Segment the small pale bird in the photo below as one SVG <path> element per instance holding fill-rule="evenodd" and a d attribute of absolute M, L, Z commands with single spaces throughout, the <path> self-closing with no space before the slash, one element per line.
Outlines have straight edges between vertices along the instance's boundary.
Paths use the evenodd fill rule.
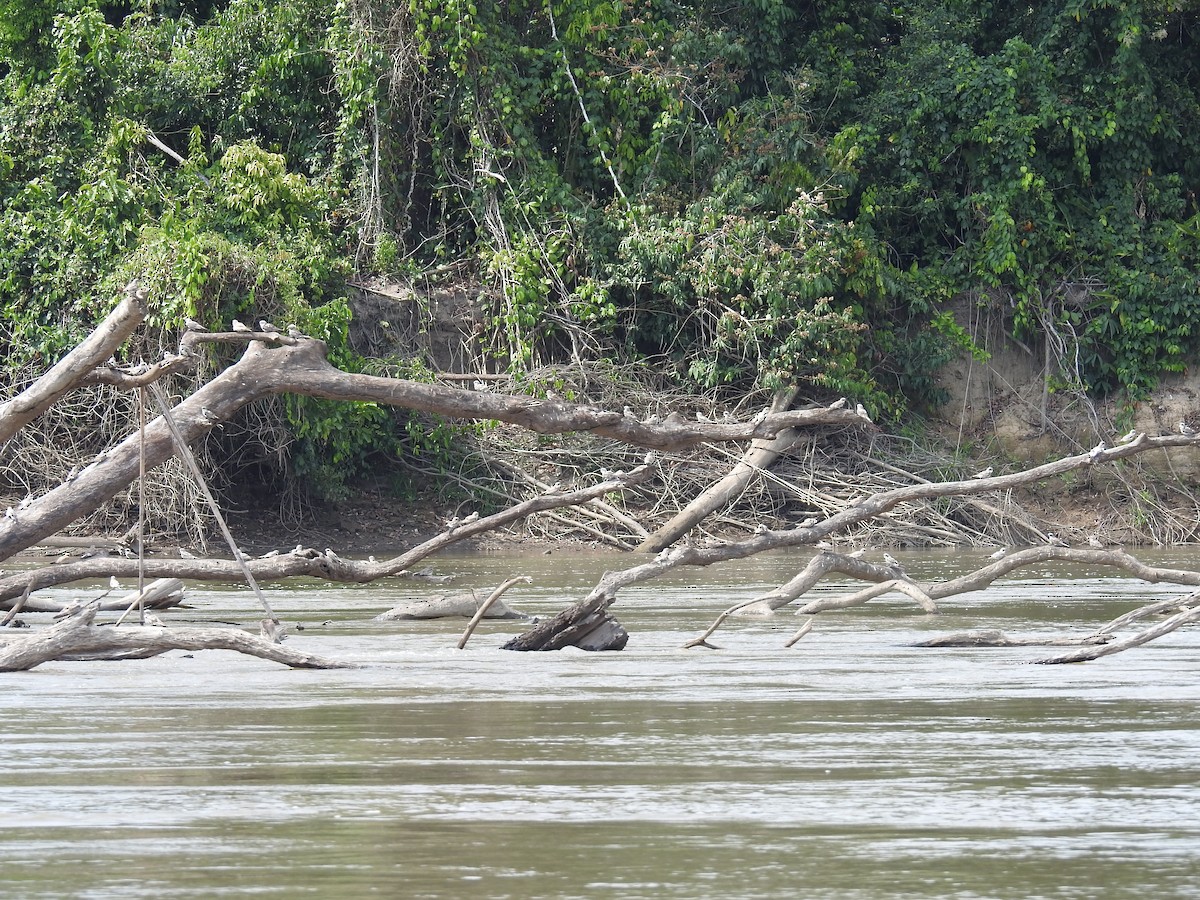
<path fill-rule="evenodd" d="M 994 466 L 989 466 L 972 476 L 973 479 L 985 479 L 991 477 L 994 471 Z"/>
<path fill-rule="evenodd" d="M 1089 451 L 1089 456 L 1093 461 L 1097 459 L 1108 449 L 1105 442 L 1101 441 Z"/>
<path fill-rule="evenodd" d="M 830 542 L 826 541 L 818 541 L 814 546 L 818 549 L 824 551 L 828 551 L 833 550 L 833 546 Z"/>
<path fill-rule="evenodd" d="M 262 319 L 258 322 L 260 331 L 267 333 L 278 333 L 280 329 L 278 327 L 264 319 Z"/>
<path fill-rule="evenodd" d="M 1093 549 L 1102 550 L 1104 549 L 1104 544 L 1094 535 L 1088 537 L 1088 546 Z"/>
<path fill-rule="evenodd" d="M 179 554 L 182 559 L 192 560 L 197 558 L 195 554 L 185 548 L 180 547 L 179 550 Z"/>
<path fill-rule="evenodd" d="M 1136 429 L 1132 429 L 1119 439 L 1119 443 L 1124 444 L 1131 442 L 1136 438 L 1137 434 Z"/>
<path fill-rule="evenodd" d="M 290 338 L 298 338 L 302 336 L 301 330 L 294 324 L 289 324 L 287 327 L 287 333 Z"/>
<path fill-rule="evenodd" d="M 884 562 L 889 567 L 898 569 L 902 568 L 900 562 L 888 553 L 884 552 Z"/>
<path fill-rule="evenodd" d="M 460 524 L 467 525 L 476 522 L 480 517 L 479 512 L 474 511 L 463 518 Z"/>
<path fill-rule="evenodd" d="M 865 548 L 860 548 L 848 554 L 849 558 L 859 559 L 863 557 L 867 552 Z"/>
<path fill-rule="evenodd" d="M 754 530 L 754 534 L 759 535 L 763 535 L 769 532 L 768 527 L 764 524 L 761 523 L 756 526 Z"/>
<path fill-rule="evenodd" d="M 185 320 L 185 327 L 187 331 L 204 331 L 206 330 L 200 322 L 188 316 Z"/>
<path fill-rule="evenodd" d="M 802 521 L 798 527 L 802 528 L 806 528 L 811 527 L 817 523 L 818 519 L 815 517 L 808 517 Z"/>
<path fill-rule="evenodd" d="M 8 506 L 5 513 L 5 518 L 11 520 L 16 520 L 17 518 L 16 511 L 10 506 Z"/>
<path fill-rule="evenodd" d="M 245 333 L 251 333 L 252 331 L 249 327 L 237 319 L 232 319 L 232 329 L 234 332 Z"/>
<path fill-rule="evenodd" d="M 1047 535 L 1047 543 L 1051 546 L 1065 547 L 1068 545 L 1062 539 L 1050 531 Z"/>
<path fill-rule="evenodd" d="M 872 421 L 865 407 L 860 402 L 856 406 L 856 414 L 868 422 Z"/>
<path fill-rule="evenodd" d="M 115 575 L 110 577 L 109 582 L 109 586 L 111 590 L 120 590 L 121 586 L 118 580 Z"/>
<path fill-rule="evenodd" d="M 989 559 L 994 561 L 1002 559 L 1007 553 L 1007 548 L 1001 548 L 989 555 Z"/>
<path fill-rule="evenodd" d="M 1196 433 L 1195 429 L 1189 425 L 1186 421 L 1181 421 L 1179 424 L 1179 432 L 1186 436 L 1194 436 Z"/>
<path fill-rule="evenodd" d="M 848 400 L 845 396 L 829 404 L 828 409 L 831 410 L 838 410 L 846 407 Z"/>

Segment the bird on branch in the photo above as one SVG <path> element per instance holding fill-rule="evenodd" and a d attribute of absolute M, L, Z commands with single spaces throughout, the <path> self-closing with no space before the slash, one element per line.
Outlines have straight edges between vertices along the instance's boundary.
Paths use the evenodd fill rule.
<path fill-rule="evenodd" d="M 871 418 L 865 407 L 860 402 L 856 406 L 856 414 L 869 423 L 872 422 Z"/>
<path fill-rule="evenodd" d="M 232 319 L 232 331 L 240 333 L 252 333 L 252 329 L 237 319 Z"/>
<path fill-rule="evenodd" d="M 1137 437 L 1137 433 L 1136 429 L 1131 429 L 1117 441 L 1121 444 L 1125 444 L 1131 442 Z"/>
<path fill-rule="evenodd" d="M 194 332 L 202 332 L 207 330 L 198 321 L 188 316 L 185 320 L 185 327 L 187 331 Z"/>
<path fill-rule="evenodd" d="M 979 480 L 988 478 L 992 476 L 994 471 L 994 466 L 988 466 L 988 467 L 972 476 L 973 479 L 977 479 Z"/>
<path fill-rule="evenodd" d="M 996 561 L 1001 559 L 1005 556 L 1007 552 L 1007 548 L 1001 548 L 989 555 L 989 559 Z"/>
<path fill-rule="evenodd" d="M 1194 436 L 1196 433 L 1195 429 L 1189 425 L 1186 421 L 1181 421 L 1178 426 L 1181 434 L 1185 436 Z"/>
<path fill-rule="evenodd" d="M 1094 535 L 1088 537 L 1088 546 L 1093 549 L 1102 550 L 1104 549 L 1104 544 Z"/>
<path fill-rule="evenodd" d="M 1067 547 L 1067 543 L 1054 533 L 1050 532 L 1047 535 L 1047 542 L 1050 546 Z"/>
<path fill-rule="evenodd" d="M 1108 449 L 1105 442 L 1101 441 L 1089 451 L 1089 456 L 1092 461 L 1096 460 Z"/>
<path fill-rule="evenodd" d="M 838 410 L 846 407 L 848 400 L 845 396 L 829 404 L 827 408 L 830 410 Z"/>

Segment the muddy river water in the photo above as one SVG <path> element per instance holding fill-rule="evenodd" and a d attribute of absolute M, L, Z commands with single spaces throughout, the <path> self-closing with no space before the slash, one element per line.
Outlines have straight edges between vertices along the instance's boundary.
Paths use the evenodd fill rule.
<path fill-rule="evenodd" d="M 298 671 L 231 653 L 169 654 L 146 661 L 47 664 L 30 672 L 0 675 L 0 727 L 5 755 L 0 811 L 0 897 L 391 896 L 395 897 L 1094 898 L 1200 897 L 1200 631 L 1183 630 L 1145 647 L 1080 666 L 1034 666 L 1039 649 L 914 649 L 916 639 L 971 627 L 1000 628 L 1014 634 L 1080 633 L 1142 603 L 1186 591 L 1054 566 L 944 603 L 941 617 L 925 616 L 900 596 L 857 611 L 825 614 L 793 650 L 781 647 L 800 622 L 786 609 L 771 619 L 735 620 L 713 638 L 721 652 L 678 649 L 728 606 L 792 576 L 807 554 L 782 554 L 674 576 L 624 593 L 615 610 L 633 636 L 626 652 L 518 654 L 495 649 L 522 625 L 485 622 L 465 651 L 454 650 L 463 622 L 374 623 L 373 615 L 425 590 L 407 581 L 350 588 L 311 583 L 268 586 L 276 613 L 306 627 L 289 638 L 295 647 L 367 664 L 357 670 Z M 550 554 L 440 557 L 433 566 L 463 586 L 487 587 L 517 573 L 535 578 L 506 597 L 522 611 L 543 616 L 582 596 L 604 569 L 626 565 L 630 558 L 563 550 Z M 259 616 L 247 590 L 199 587 L 189 591 L 192 609 L 165 614 L 173 622 L 253 621 Z M 946 577 L 980 564 L 981 554 L 903 554 L 913 577 Z M 1194 548 L 1142 555 L 1148 562 L 1195 567 Z"/>

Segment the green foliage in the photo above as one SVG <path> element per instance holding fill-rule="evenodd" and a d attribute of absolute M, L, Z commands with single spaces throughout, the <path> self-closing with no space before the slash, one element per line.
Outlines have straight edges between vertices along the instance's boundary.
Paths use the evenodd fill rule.
<path fill-rule="evenodd" d="M 143 278 L 157 302 L 151 322 L 169 332 L 190 314 L 214 326 L 236 315 L 262 315 L 323 331 L 339 364 L 359 372 L 375 365 L 349 352 L 342 282 L 354 269 L 411 274 L 471 267 L 493 327 L 482 342 L 497 364 L 521 373 L 573 353 L 665 358 L 696 389 L 786 385 L 855 396 L 893 416 L 938 402 L 937 370 L 953 353 L 978 352 L 952 312 L 982 291 L 998 299 L 1018 337 L 1052 328 L 1071 339 L 1088 388 L 1139 394 L 1196 359 L 1200 329 L 1200 132 L 1200 70 L 1193 61 L 1200 9 L 1176 0 L 1069 0 L 1025 6 L 916 0 L 896 4 L 763 0 L 731 5 L 666 0 L 516 0 L 507 4 L 456 0 L 180 0 L 157 5 L 0 0 L 0 307 L 0 348 L 11 363 L 55 358 L 106 310 L 129 277 Z M 384 410 L 307 404 L 288 408 L 305 472 L 352 472 L 380 454 L 441 455 L 453 442 L 436 423 L 397 418 Z"/>

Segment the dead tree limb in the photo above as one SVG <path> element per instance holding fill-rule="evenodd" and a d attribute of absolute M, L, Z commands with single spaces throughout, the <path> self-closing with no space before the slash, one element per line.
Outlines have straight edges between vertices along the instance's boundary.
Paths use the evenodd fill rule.
<path fill-rule="evenodd" d="M 236 629 L 202 628 L 167 628 L 144 626 L 114 628 L 94 625 L 98 604 L 92 603 L 67 618 L 32 635 L 9 639 L 0 645 L 0 671 L 22 671 L 58 659 L 144 658 L 172 650 L 229 650 L 281 663 L 294 668 L 352 668 L 356 666 L 289 649 Z"/>
<path fill-rule="evenodd" d="M 478 624 L 497 600 L 510 588 L 520 582 L 530 583 L 532 579 L 527 576 L 517 576 L 507 580 L 495 589 L 478 608 L 466 627 L 456 648 L 460 650 L 464 649 L 471 636 Z"/>
<path fill-rule="evenodd" d="M 646 537 L 635 549 L 640 552 L 658 552 L 673 544 L 710 514 L 728 505 L 745 491 L 747 485 L 765 469 L 769 468 L 779 457 L 794 445 L 801 433 L 798 429 L 789 428 L 781 431 L 771 440 L 754 439 L 745 454 L 729 473 L 703 491 L 669 521 L 654 533 Z M 783 412 L 794 400 L 797 390 L 793 389 L 777 392 L 772 402 L 770 413 Z"/>
<path fill-rule="evenodd" d="M 1200 592 L 1195 592 L 1176 601 L 1177 605 L 1187 607 L 1180 612 L 1151 627 L 1125 638 L 1104 643 L 1100 646 L 1085 647 L 1069 653 L 1034 661 L 1038 664 L 1061 664 L 1088 661 L 1104 656 L 1114 654 L 1149 642 L 1172 632 L 1185 625 L 1200 622 L 1200 606 L 1194 606 L 1200 599 Z"/>
<path fill-rule="evenodd" d="M 542 434 L 587 431 L 651 449 L 677 449 L 705 442 L 772 437 L 784 428 L 802 425 L 862 423 L 862 419 L 843 410 L 816 409 L 772 414 L 752 423 L 694 423 L 670 417 L 659 423 L 645 423 L 621 413 L 558 401 L 505 396 L 410 381 L 342 372 L 326 361 L 324 342 L 308 339 L 267 341 L 252 333 L 244 356 L 176 406 L 172 412 L 183 438 L 189 445 L 252 401 L 274 394 L 292 393 L 343 401 L 371 401 L 457 418 L 505 421 Z M 138 434 L 134 434 L 97 457 L 76 476 L 34 501 L 14 518 L 0 520 L 0 560 L 56 532 L 95 509 L 136 478 L 138 467 Z M 170 433 L 161 416 L 147 425 L 145 437 L 146 468 L 158 466 L 175 453 Z M 213 336 L 189 332 L 184 342 Z"/>
<path fill-rule="evenodd" d="M 92 333 L 24 391 L 0 405 L 0 445 L 12 438 L 19 430 L 42 414 L 67 392 L 79 385 L 105 360 L 109 359 L 144 319 L 147 312 L 147 293 L 135 280 L 127 286 L 124 297 L 116 307 Z"/>
<path fill-rule="evenodd" d="M 457 543 L 510 524 L 536 512 L 573 505 L 645 482 L 657 472 L 657 464 L 651 462 L 592 486 L 571 491 L 547 493 L 526 500 L 498 513 L 453 527 L 389 559 L 372 561 L 343 558 L 332 551 L 299 547 L 270 557 L 244 561 L 257 580 L 266 581 L 305 576 L 343 583 L 365 583 L 384 577 L 400 575 L 433 554 Z M 37 591 L 48 587 L 101 576 L 133 577 L 137 573 L 138 560 L 115 557 L 93 557 L 0 577 L 0 609 L 6 608 L 26 590 Z M 218 582 L 238 582 L 244 579 L 240 565 L 233 560 L 207 559 L 147 559 L 143 563 L 147 577 L 169 577 Z M 25 605 L 26 611 L 58 611 L 62 604 L 49 606 L 31 601 Z"/>

